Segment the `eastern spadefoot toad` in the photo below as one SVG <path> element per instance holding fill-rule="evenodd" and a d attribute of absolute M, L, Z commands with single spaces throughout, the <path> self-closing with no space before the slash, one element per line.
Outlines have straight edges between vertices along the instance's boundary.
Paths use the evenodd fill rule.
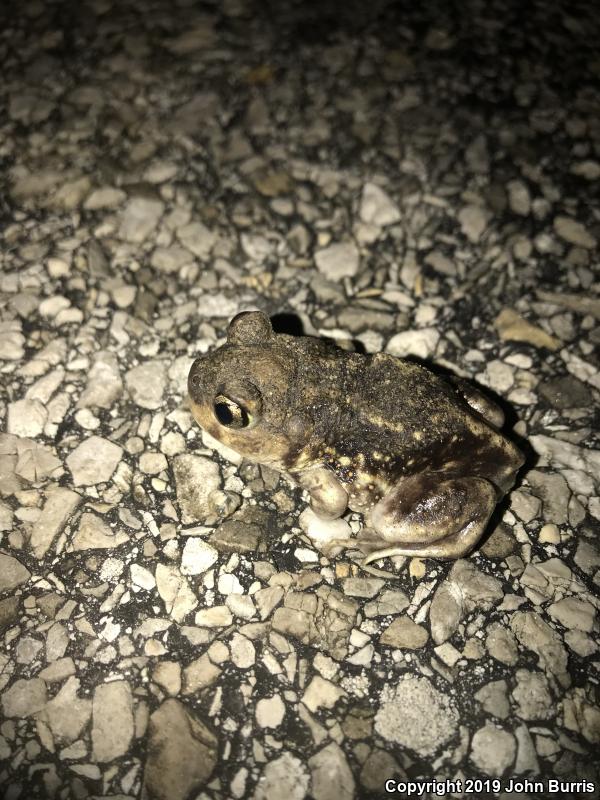
<path fill-rule="evenodd" d="M 229 325 L 227 344 L 193 362 L 188 379 L 191 409 L 197 422 L 215 438 L 252 461 L 278 469 L 308 491 L 312 508 L 320 517 L 337 518 L 348 509 L 365 514 L 366 528 L 354 543 L 366 554 L 365 563 L 391 554 L 451 559 L 463 556 L 476 546 L 498 500 L 509 490 L 524 459 L 518 448 L 499 431 L 504 419 L 501 409 L 460 378 L 448 383 L 421 366 L 383 353 L 372 355 L 352 354 L 318 338 L 274 334 L 269 318 L 260 311 L 238 313 Z"/>

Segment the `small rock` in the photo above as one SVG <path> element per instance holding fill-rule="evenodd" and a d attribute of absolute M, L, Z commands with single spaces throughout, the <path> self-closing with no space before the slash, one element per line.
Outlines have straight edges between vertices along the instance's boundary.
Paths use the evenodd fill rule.
<path fill-rule="evenodd" d="M 172 465 L 176 483 L 177 499 L 181 512 L 182 522 L 186 524 L 199 522 L 204 523 L 210 520 L 216 521 L 217 516 L 213 501 L 213 494 L 220 488 L 221 482 L 220 470 L 217 463 L 206 457 L 183 454 L 175 458 Z"/>
<path fill-rule="evenodd" d="M 184 670 L 184 686 L 183 693 L 186 695 L 195 695 L 201 690 L 213 684 L 219 677 L 221 673 L 221 668 L 210 661 L 207 653 L 204 654 L 190 663 Z M 202 639 L 203 644 L 207 639 Z M 193 632 L 199 629 L 193 628 Z"/>
<path fill-rule="evenodd" d="M 64 655 L 69 644 L 69 636 L 66 627 L 57 621 L 48 630 L 46 636 L 46 659 L 48 663 L 61 659 Z"/>
<path fill-rule="evenodd" d="M 240 633 L 235 632 L 230 639 L 230 644 L 231 660 L 234 665 L 240 669 L 247 669 L 254 666 L 256 662 L 256 651 L 252 642 Z"/>
<path fill-rule="evenodd" d="M 33 91 L 21 91 L 11 95 L 8 104 L 8 115 L 11 120 L 19 122 L 25 125 L 35 125 L 45 121 L 52 113 L 56 107 L 56 103 L 49 97 Z"/>
<path fill-rule="evenodd" d="M 82 176 L 74 180 L 68 181 L 61 184 L 56 192 L 50 195 L 49 204 L 51 207 L 68 210 L 74 210 L 80 205 L 84 198 L 89 193 L 91 186 L 91 180 L 86 176 Z"/>
<path fill-rule="evenodd" d="M 571 408 L 588 407 L 593 401 L 593 397 L 590 389 L 584 383 L 573 376 L 552 378 L 539 384 L 538 391 L 541 397 L 552 407 L 561 410 Z"/>
<path fill-rule="evenodd" d="M 375 600 L 364 605 L 365 616 L 369 618 L 399 614 L 406 609 L 410 605 L 410 601 L 404 592 L 397 590 L 386 590 Z"/>
<path fill-rule="evenodd" d="M 103 187 L 94 190 L 89 194 L 84 203 L 85 210 L 97 210 L 109 208 L 115 208 L 121 204 L 126 198 L 126 193 L 119 189 L 112 187 Z"/>
<path fill-rule="evenodd" d="M 273 250 L 273 242 L 266 237 L 256 234 L 252 234 L 242 233 L 240 237 L 240 242 L 243 252 L 252 260 L 258 263 L 263 263 L 271 254 Z"/>
<path fill-rule="evenodd" d="M 512 766 L 516 753 L 516 743 L 514 737 L 506 731 L 488 722 L 484 727 L 476 731 L 471 742 L 471 748 L 470 759 L 481 773 L 495 777 L 501 776 Z"/>
<path fill-rule="evenodd" d="M 432 357 L 435 353 L 440 337 L 439 331 L 434 328 L 423 328 L 412 330 L 404 331 L 394 335 L 388 342 L 385 349 L 391 355 L 403 358 L 410 355 L 425 359 Z"/>
<path fill-rule="evenodd" d="M 535 747 L 528 729 L 526 725 L 523 724 L 516 728 L 514 732 L 517 742 L 517 755 L 514 767 L 514 773 L 517 775 L 540 775 L 540 768 Z"/>
<path fill-rule="evenodd" d="M 516 685 L 512 693 L 513 699 L 517 705 L 518 716 L 526 720 L 545 720 L 555 716 L 554 703 L 546 677 L 542 673 L 534 672 L 524 669 L 520 669 L 515 673 Z"/>
<path fill-rule="evenodd" d="M 263 528 L 257 524 L 244 522 L 238 519 L 226 520 L 219 526 L 211 537 L 211 543 L 219 552 L 232 553 L 254 553 L 267 551 Z"/>
<path fill-rule="evenodd" d="M 41 316 L 50 319 L 55 319 L 60 312 L 69 309 L 71 305 L 70 301 L 65 297 L 61 295 L 56 295 L 45 298 L 39 305 L 38 310 Z"/>
<path fill-rule="evenodd" d="M 584 600 L 577 597 L 566 597 L 551 605 L 547 609 L 549 614 L 566 628 L 589 632 L 593 631 L 596 614 L 594 607 L 589 603 Z"/>
<path fill-rule="evenodd" d="M 540 530 L 538 537 L 541 543 L 559 544 L 561 539 L 560 531 L 557 525 L 552 523 L 545 524 Z"/>
<path fill-rule="evenodd" d="M 8 596 L 0 601 L 0 633 L 2 633 L 11 626 L 18 620 L 20 609 L 20 598 L 16 596 Z M 2 574 L 2 570 L 1 553 L 0 556 L 0 574 Z"/>
<path fill-rule="evenodd" d="M 147 755 L 144 771 L 142 795 L 153 800 L 186 800 L 192 793 L 197 794 L 209 779 L 217 763 L 217 739 L 207 725 L 194 715 L 181 703 L 175 699 L 169 698 L 151 716 L 149 721 Z"/>
<path fill-rule="evenodd" d="M 283 171 L 273 171 L 275 172 L 261 173 L 253 178 L 253 182 L 256 189 L 265 197 L 274 198 L 283 195 L 289 194 L 293 187 L 293 180 L 287 172 Z"/>
<path fill-rule="evenodd" d="M 181 56 L 192 54 L 199 54 L 215 46 L 217 39 L 214 29 L 214 21 L 207 15 L 203 18 L 199 18 L 197 22 L 182 33 L 172 38 L 165 40 L 165 47 L 174 54 Z"/>
<path fill-rule="evenodd" d="M 56 191 L 64 179 L 63 173 L 50 169 L 37 171 L 33 173 L 28 172 L 17 177 L 13 183 L 11 189 L 11 194 L 14 200 L 18 202 L 33 198 L 37 198 L 50 192 Z"/>
<path fill-rule="evenodd" d="M 541 503 L 539 499 L 527 492 L 520 490 L 514 490 L 510 496 L 510 508 L 522 521 L 527 523 L 538 517 L 541 509 Z"/>
<path fill-rule="evenodd" d="M 582 224 L 570 217 L 564 216 L 557 216 L 554 220 L 554 229 L 558 236 L 567 242 L 587 249 L 592 249 L 596 247 L 597 243 L 595 237 L 590 234 Z"/>
<path fill-rule="evenodd" d="M 40 378 L 32 385 L 28 388 L 24 398 L 31 400 L 39 400 L 44 406 L 48 403 L 52 396 L 60 386 L 65 376 L 65 371 L 63 367 L 58 367 Z"/>
<path fill-rule="evenodd" d="M 480 239 L 487 226 L 489 215 L 482 207 L 475 205 L 467 205 L 460 210 L 458 214 L 458 219 L 462 232 L 470 242 L 477 243 Z"/>
<path fill-rule="evenodd" d="M 94 693 L 92 708 L 92 725 L 91 736 L 94 760 L 101 763 L 111 761 L 124 755 L 128 750 L 134 733 L 133 700 L 130 684 L 124 680 L 117 680 L 97 686 Z"/>
<path fill-rule="evenodd" d="M 132 584 L 145 590 L 151 591 L 156 587 L 156 582 L 153 574 L 147 569 L 138 564 L 132 564 L 130 567 L 130 572 Z"/>
<path fill-rule="evenodd" d="M 145 474 L 152 475 L 156 475 L 168 468 L 168 461 L 162 453 L 150 452 L 145 452 L 140 457 L 139 462 L 140 470 Z"/>
<path fill-rule="evenodd" d="M 494 321 L 494 325 L 498 331 L 500 338 L 504 341 L 516 341 L 525 342 L 537 347 L 545 348 L 554 351 L 558 350 L 561 346 L 561 342 L 540 328 L 531 324 L 515 311 L 506 307 L 500 313 Z"/>
<path fill-rule="evenodd" d="M 343 583 L 343 590 L 346 595 L 354 597 L 373 598 L 382 588 L 385 584 L 385 580 L 373 578 L 347 577 Z"/>
<path fill-rule="evenodd" d="M 56 538 L 63 529 L 66 523 L 82 501 L 82 497 L 77 493 L 63 487 L 53 487 L 47 491 L 46 500 L 39 518 L 33 525 L 30 532 L 30 548 L 37 559 L 43 558 Z"/>
<path fill-rule="evenodd" d="M 18 640 L 16 651 L 16 662 L 19 664 L 26 664 L 30 665 L 34 663 L 40 651 L 43 647 L 43 643 L 37 639 L 29 636 L 25 636 Z"/>
<path fill-rule="evenodd" d="M 195 623 L 197 626 L 210 628 L 217 627 L 226 627 L 232 624 L 233 618 L 232 613 L 226 605 L 219 605 L 208 608 L 204 608 L 197 612 L 195 616 Z"/>
<path fill-rule="evenodd" d="M 480 702 L 484 710 L 489 714 L 501 719 L 505 719 L 510 714 L 510 706 L 507 695 L 508 691 L 507 681 L 503 680 L 498 680 L 489 682 L 476 692 L 474 696 L 476 700 Z"/>
<path fill-rule="evenodd" d="M 176 696 L 181 690 L 182 681 L 181 674 L 181 667 L 179 663 L 175 661 L 160 661 L 154 668 L 152 675 L 152 680 L 167 692 L 170 696 Z"/>
<path fill-rule="evenodd" d="M 47 419 L 48 415 L 46 407 L 39 400 L 33 399 L 22 399 L 8 404 L 7 425 L 6 429 L 8 433 L 24 437 L 36 437 L 42 435 Z"/>
<path fill-rule="evenodd" d="M 543 516 L 546 521 L 559 525 L 568 523 L 568 506 L 571 495 L 567 482 L 560 474 L 538 470 L 531 470 L 527 475 L 527 481 L 532 488 L 535 494 L 543 502 Z"/>
<path fill-rule="evenodd" d="M 61 462 L 56 456 L 52 449 L 33 440 L 25 438 L 15 438 L 15 448 L 18 460 L 14 470 L 15 474 L 28 481 L 33 483 L 41 481 L 48 477 L 56 479 L 60 478 L 64 471 Z"/>
<path fill-rule="evenodd" d="M 577 162 L 571 166 L 571 173 L 591 181 L 599 180 L 600 176 L 600 163 L 590 160 L 584 160 L 586 161 Z"/>
<path fill-rule="evenodd" d="M 509 205 L 513 213 L 523 216 L 527 216 L 531 210 L 531 199 L 528 187 L 522 180 L 513 180 L 508 182 L 507 187 L 509 201 Z"/>
<path fill-rule="evenodd" d="M 72 474 L 74 486 L 91 485 L 108 481 L 113 474 L 122 456 L 122 447 L 108 440 L 98 436 L 92 436 L 81 443 L 67 456 L 66 463 Z"/>
<path fill-rule="evenodd" d="M 256 609 L 252 597 L 241 594 L 229 594 L 226 599 L 226 604 L 227 606 L 234 616 L 243 619 L 251 619 L 254 617 Z"/>
<path fill-rule="evenodd" d="M 501 394 L 508 392 L 512 387 L 514 383 L 514 371 L 509 365 L 497 359 L 493 359 L 487 363 L 483 377 L 485 384 L 497 392 Z"/>
<path fill-rule="evenodd" d="M 399 210 L 387 193 L 375 184 L 371 183 L 366 183 L 363 190 L 360 208 L 360 218 L 363 223 L 380 227 L 384 227 L 398 222 L 401 218 Z"/>
<path fill-rule="evenodd" d="M 283 721 L 285 714 L 285 705 L 278 694 L 271 697 L 259 700 L 256 706 L 256 719 L 259 726 L 263 728 L 277 728 Z"/>
<path fill-rule="evenodd" d="M 481 572 L 470 562 L 460 558 L 453 566 L 446 580 L 440 584 L 434 595 L 430 609 L 431 634 L 436 644 L 440 644 L 448 639 L 455 631 L 464 615 L 477 608 L 485 610 L 491 608 L 495 602 L 499 602 L 504 595 L 500 582 L 496 579 Z"/>
<path fill-rule="evenodd" d="M 300 759 L 288 752 L 284 752 L 279 757 L 266 763 L 254 794 L 253 800 L 279 800 L 284 797 L 288 800 L 302 800 L 306 797 L 309 784 L 309 776 L 305 766 Z"/>
<path fill-rule="evenodd" d="M 345 691 L 331 682 L 326 680 L 317 674 L 307 687 L 302 698 L 302 702 L 313 714 L 320 708 L 332 709 L 341 697 L 345 696 Z"/>
<path fill-rule="evenodd" d="M 412 649 L 410 650 L 419 649 L 425 646 L 429 638 L 429 634 L 425 628 L 417 624 L 409 616 L 402 616 L 395 619 L 383 632 L 380 638 L 381 644 L 397 648 Z"/>
<path fill-rule="evenodd" d="M 375 717 L 375 729 L 378 734 L 391 742 L 397 743 L 425 758 L 433 756 L 438 749 L 452 738 L 458 731 L 459 715 L 450 697 L 436 690 L 426 677 L 405 674 L 393 685 L 385 685 L 381 694 L 379 708 Z"/>
<path fill-rule="evenodd" d="M 190 588 L 186 579 L 175 566 L 164 564 L 157 564 L 155 577 L 158 591 L 164 602 L 166 611 L 176 622 L 181 622 L 198 604 L 198 600 Z"/>
<path fill-rule="evenodd" d="M 352 277 L 358 272 L 359 264 L 359 252 L 355 245 L 351 242 L 342 242 L 330 245 L 324 249 L 318 250 L 315 254 L 315 262 L 318 270 L 324 274 L 329 280 L 336 281 L 340 280 L 345 277 Z"/>
<path fill-rule="evenodd" d="M 47 684 L 62 683 L 69 677 L 75 675 L 76 668 L 72 658 L 66 657 L 57 660 L 51 663 L 38 674 Z"/>
<path fill-rule="evenodd" d="M 564 440 L 539 434 L 530 436 L 529 441 L 536 453 L 544 458 L 552 465 L 562 466 L 596 475 L 600 473 L 600 451 L 590 448 L 580 447 Z"/>
<path fill-rule="evenodd" d="M 206 572 L 217 560 L 219 555 L 217 550 L 200 538 L 192 537 L 188 537 L 185 543 L 181 563 L 181 572 L 185 575 L 197 575 Z"/>
<path fill-rule="evenodd" d="M 29 580 L 31 574 L 27 568 L 19 561 L 12 556 L 4 553 L 0 553 L 0 592 L 11 591 Z"/>
<path fill-rule="evenodd" d="M 48 702 L 44 710 L 44 718 L 47 722 L 57 743 L 70 744 L 78 738 L 90 719 L 92 711 L 92 701 L 88 699 L 81 699 L 76 695 L 80 687 L 80 680 L 72 675 L 61 688 L 54 698 Z"/>
<path fill-rule="evenodd" d="M 563 700 L 564 726 L 568 729 L 577 732 L 588 741 L 596 745 L 600 743 L 600 710 L 592 697 L 586 698 L 583 687 L 575 687 Z"/>
<path fill-rule="evenodd" d="M 130 307 L 134 303 L 137 293 L 137 289 L 135 286 L 127 284 L 121 284 L 111 289 L 111 295 L 115 304 L 118 308 L 123 309 Z"/>
<path fill-rule="evenodd" d="M 560 683 L 564 686 L 569 686 L 570 680 L 567 670 L 567 653 L 560 637 L 535 611 L 516 611 L 511 618 L 510 625 L 512 630 L 522 646 L 536 653 L 543 668 L 556 676 Z"/>
<path fill-rule="evenodd" d="M 39 678 L 33 678 L 28 680 L 24 679 L 20 679 L 16 681 L 7 689 L 2 693 L 2 706 L 5 716 L 9 718 L 15 717 L 22 719 L 36 714 L 43 709 L 46 703 L 47 692 L 45 682 Z"/>
<path fill-rule="evenodd" d="M 481 552 L 488 558 L 493 559 L 504 559 L 518 548 L 518 543 L 511 528 L 505 522 L 500 521 L 485 541 L 480 547 Z"/>
<path fill-rule="evenodd" d="M 168 274 L 177 273 L 184 265 L 193 262 L 194 258 L 191 252 L 186 248 L 175 245 L 168 247 L 159 247 L 154 250 L 151 259 L 151 263 L 154 268 L 160 271 Z"/>
<path fill-rule="evenodd" d="M 427 254 L 425 258 L 425 263 L 429 265 L 440 274 L 450 276 L 455 276 L 457 273 L 457 268 L 454 262 L 448 258 L 442 253 L 436 250 Z"/>
<path fill-rule="evenodd" d="M 355 782 L 345 754 L 339 745 L 335 742 L 331 742 L 319 751 L 308 760 L 308 765 L 311 771 L 312 781 L 312 790 L 311 794 L 314 800 L 353 800 L 355 793 Z"/>
<path fill-rule="evenodd" d="M 357 604 L 341 593 L 328 587 L 322 586 L 317 589 L 316 593 L 296 592 L 289 592 L 285 595 L 284 606 L 276 609 L 272 617 L 272 628 L 278 632 L 298 639 L 305 644 L 310 644 L 338 659 L 344 659 L 348 653 L 349 637 L 354 626 L 357 610 Z"/>
<path fill-rule="evenodd" d="M 217 239 L 216 234 L 208 229 L 206 226 L 199 222 L 193 222 L 177 229 L 177 237 L 186 249 L 201 259 L 206 259 L 209 257 Z"/>
<path fill-rule="evenodd" d="M 153 410 L 157 409 L 163 405 L 163 397 L 167 382 L 167 376 L 164 361 L 154 360 L 145 362 L 129 370 L 125 376 L 125 384 L 134 403 L 143 408 Z"/>
<path fill-rule="evenodd" d="M 177 163 L 164 161 L 155 161 L 147 168 L 144 174 L 144 178 L 150 183 L 157 185 L 168 181 L 175 177 L 178 171 Z"/>
<path fill-rule="evenodd" d="M 487 629 L 486 646 L 491 656 L 502 663 L 512 666 L 517 663 L 518 657 L 518 648 L 517 643 L 512 633 L 499 623 L 492 623 Z"/>
<path fill-rule="evenodd" d="M 474 138 L 474 139 L 465 150 L 465 160 L 469 168 L 473 172 L 483 174 L 489 172 L 490 161 L 487 141 L 485 135 L 481 134 Z"/>
<path fill-rule="evenodd" d="M 25 353 L 24 349 L 25 339 L 21 332 L 20 322 L 10 320 L 0 322 L 0 360 L 18 361 L 22 359 Z"/>
<path fill-rule="evenodd" d="M 243 588 L 237 577 L 231 573 L 224 572 L 218 576 L 217 589 L 219 593 L 225 596 L 234 593 L 239 594 L 243 593 Z"/>
<path fill-rule="evenodd" d="M 258 608 L 261 620 L 267 620 L 272 612 L 279 604 L 283 598 L 284 594 L 284 589 L 280 586 L 271 586 L 257 591 L 253 596 L 253 598 Z"/>
<path fill-rule="evenodd" d="M 164 204 L 157 199 L 137 197 L 128 201 L 121 215 L 121 221 L 119 229 L 119 235 L 122 240 L 136 244 L 140 244 L 156 231 L 160 219 L 164 210 Z"/>
<path fill-rule="evenodd" d="M 77 530 L 74 534 L 72 541 L 72 551 L 78 551 L 92 549 L 113 549 L 126 541 L 130 538 L 127 533 L 121 529 L 117 528 L 111 528 L 102 518 L 95 514 L 90 512 L 83 513 Z"/>

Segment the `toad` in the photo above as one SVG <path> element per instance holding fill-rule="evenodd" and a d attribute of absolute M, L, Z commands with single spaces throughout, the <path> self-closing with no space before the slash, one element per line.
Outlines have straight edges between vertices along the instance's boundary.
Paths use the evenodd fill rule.
<path fill-rule="evenodd" d="M 338 518 L 348 509 L 364 514 L 365 526 L 358 538 L 344 543 L 361 548 L 366 563 L 391 554 L 449 559 L 461 558 L 476 546 L 499 499 L 511 488 L 524 459 L 519 449 L 500 432 L 505 417 L 499 407 L 462 379 L 444 380 L 420 365 L 383 353 L 370 355 L 348 352 L 325 340 L 274 333 L 269 318 L 257 310 L 237 314 L 229 324 L 226 344 L 194 361 L 188 379 L 191 411 L 199 425 L 218 440 L 251 461 L 277 469 L 309 492 L 311 508 L 322 518 Z"/>

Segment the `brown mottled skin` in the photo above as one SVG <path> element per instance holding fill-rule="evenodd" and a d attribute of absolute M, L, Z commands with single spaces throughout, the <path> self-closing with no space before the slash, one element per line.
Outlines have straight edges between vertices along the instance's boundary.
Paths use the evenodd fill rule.
<path fill-rule="evenodd" d="M 273 333 L 269 318 L 257 311 L 239 314 L 230 322 L 227 344 L 193 362 L 188 381 L 191 408 L 197 422 L 211 435 L 250 460 L 279 469 L 309 491 L 312 509 L 322 517 L 337 518 L 348 509 L 365 513 L 367 526 L 356 543 L 371 560 L 387 555 L 404 555 L 459 558 L 475 547 L 498 500 L 510 489 L 524 458 L 518 448 L 499 431 L 504 419 L 500 409 L 472 386 L 457 378 L 448 383 L 424 368 L 386 354 L 366 355 L 349 353 L 319 339 Z"/>

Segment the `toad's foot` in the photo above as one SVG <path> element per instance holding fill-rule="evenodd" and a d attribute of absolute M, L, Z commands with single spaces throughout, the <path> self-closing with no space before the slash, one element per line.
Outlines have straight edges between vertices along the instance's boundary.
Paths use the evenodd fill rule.
<path fill-rule="evenodd" d="M 347 508 L 348 494 L 333 472 L 323 466 L 316 466 L 294 476 L 301 487 L 309 492 L 311 509 L 319 516 L 325 519 L 335 519 L 340 517 Z"/>
<path fill-rule="evenodd" d="M 447 560 L 457 559 L 462 557 L 474 549 L 482 534 L 482 526 L 476 522 L 472 522 L 458 532 L 439 541 L 427 544 L 423 543 L 396 544 L 385 547 L 385 542 L 380 538 L 365 538 L 361 537 L 356 541 L 356 545 L 365 555 L 364 563 L 365 565 L 382 558 L 394 556 L 425 557 Z"/>

